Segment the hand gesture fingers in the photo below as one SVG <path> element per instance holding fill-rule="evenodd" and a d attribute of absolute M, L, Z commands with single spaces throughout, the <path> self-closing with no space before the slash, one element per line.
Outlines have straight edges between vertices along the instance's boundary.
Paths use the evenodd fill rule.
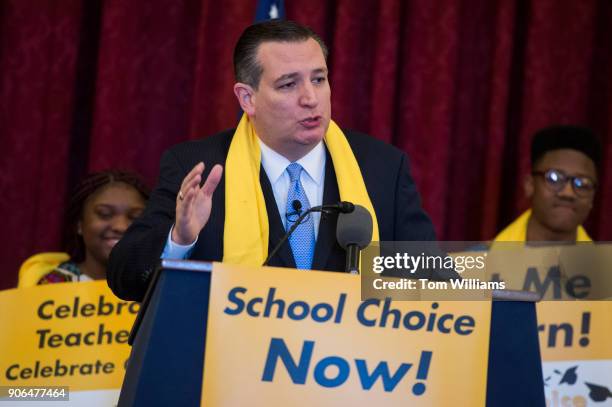
<path fill-rule="evenodd" d="M 180 200 L 185 199 L 187 193 L 201 182 L 202 173 L 205 167 L 204 163 L 200 162 L 189 172 L 183 180 L 178 193 L 176 197 Z"/>
<path fill-rule="evenodd" d="M 208 221 L 212 207 L 212 196 L 218 185 L 221 179 L 223 169 L 221 165 L 215 165 L 202 186 L 200 186 L 205 165 L 199 162 L 187 175 L 182 182 L 181 187 L 177 196 L 175 225 L 172 234 L 172 240 L 177 243 L 182 244 L 190 244 L 195 241 L 197 236 Z"/>
<path fill-rule="evenodd" d="M 218 164 L 212 168 L 210 173 L 201 189 L 203 194 L 207 197 L 211 197 L 216 189 L 220 181 L 223 171 L 223 167 Z"/>

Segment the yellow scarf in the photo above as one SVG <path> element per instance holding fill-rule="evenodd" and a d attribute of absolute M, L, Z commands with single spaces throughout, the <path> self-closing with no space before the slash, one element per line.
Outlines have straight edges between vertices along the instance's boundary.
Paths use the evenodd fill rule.
<path fill-rule="evenodd" d="M 527 235 L 527 227 L 529 219 L 531 215 L 531 209 L 529 209 L 518 218 L 495 237 L 494 242 L 525 242 Z M 590 242 L 592 241 L 582 226 L 578 226 L 576 240 L 579 242 Z"/>
<path fill-rule="evenodd" d="M 244 114 L 234 134 L 229 150 L 225 166 L 225 206 L 224 251 L 223 261 L 228 263 L 260 266 L 268 256 L 269 225 L 266 206 L 260 182 L 261 153 L 257 136 L 248 116 Z M 369 211 L 373 219 L 373 241 L 379 241 L 378 225 L 374 209 L 370 199 L 359 167 L 349 144 L 340 128 L 331 120 L 324 140 L 331 156 L 335 171 L 341 200 L 348 201 L 361 205 Z"/>

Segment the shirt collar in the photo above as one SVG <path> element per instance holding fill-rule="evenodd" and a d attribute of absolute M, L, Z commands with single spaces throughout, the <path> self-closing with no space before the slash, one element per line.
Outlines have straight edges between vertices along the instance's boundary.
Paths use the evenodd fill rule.
<path fill-rule="evenodd" d="M 268 146 L 260 139 L 258 139 L 260 145 L 261 155 L 261 163 L 272 184 L 276 183 L 285 171 L 287 166 L 292 163 L 287 158 L 278 153 Z M 319 186 L 323 182 L 326 154 L 323 141 L 320 141 L 310 152 L 296 162 L 302 166 L 309 177 Z"/>

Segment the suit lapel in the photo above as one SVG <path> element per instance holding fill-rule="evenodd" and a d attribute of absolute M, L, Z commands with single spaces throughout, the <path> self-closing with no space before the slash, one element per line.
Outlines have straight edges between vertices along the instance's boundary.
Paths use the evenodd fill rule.
<path fill-rule="evenodd" d="M 329 214 L 322 213 L 319 227 L 312 268 L 316 270 L 325 270 L 330 253 L 333 247 L 337 245 L 336 234 L 336 227 L 338 215 L 336 212 Z M 340 199 L 337 181 L 331 157 L 326 149 L 326 160 L 323 197 L 322 204 L 336 204 Z"/>

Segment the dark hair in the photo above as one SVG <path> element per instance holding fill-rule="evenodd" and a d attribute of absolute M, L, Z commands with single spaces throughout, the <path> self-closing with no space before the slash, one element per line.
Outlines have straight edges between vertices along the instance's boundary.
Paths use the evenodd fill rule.
<path fill-rule="evenodd" d="M 271 20 L 259 23 L 247 27 L 240 37 L 235 47 L 233 59 L 234 65 L 234 73 L 237 82 L 245 83 L 257 90 L 263 70 L 257 58 L 258 46 L 265 42 L 301 42 L 312 38 L 320 45 L 325 59 L 327 59 L 328 49 L 320 37 L 308 27 L 299 24 L 293 21 L 281 20 Z"/>
<path fill-rule="evenodd" d="M 105 186 L 116 183 L 124 183 L 134 188 L 142 197 L 145 201 L 149 198 L 150 191 L 139 175 L 132 172 L 111 169 L 89 174 L 77 185 L 72 194 L 67 208 L 65 217 L 64 236 L 65 250 L 70 255 L 71 261 L 78 263 L 84 261 L 86 252 L 84 242 L 82 237 L 78 232 L 78 222 L 82 220 L 85 203 L 89 197 Z"/>
<path fill-rule="evenodd" d="M 534 135 L 531 148 L 531 158 L 532 168 L 547 152 L 559 149 L 571 149 L 581 152 L 591 159 L 598 169 L 601 162 L 601 143 L 593 131 L 585 127 L 565 125 L 555 125 L 540 130 Z"/>

